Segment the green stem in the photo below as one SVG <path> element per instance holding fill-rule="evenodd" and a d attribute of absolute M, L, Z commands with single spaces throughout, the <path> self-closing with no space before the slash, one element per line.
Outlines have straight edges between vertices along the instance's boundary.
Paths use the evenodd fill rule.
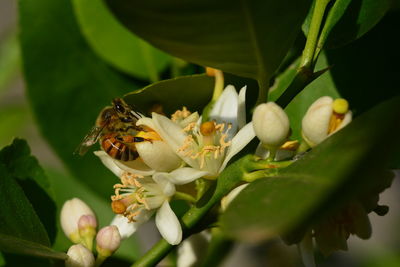
<path fill-rule="evenodd" d="M 224 76 L 222 71 L 215 69 L 214 68 L 215 81 L 215 85 L 213 94 L 212 99 L 212 101 L 216 101 L 222 93 L 224 88 Z"/>
<path fill-rule="evenodd" d="M 207 198 L 209 192 L 211 196 L 205 204 L 201 205 L 203 199 L 198 200 L 198 205 L 191 207 L 184 215 L 181 219 L 181 224 L 184 231 L 184 238 L 188 237 L 202 218 L 228 193 L 240 182 L 245 172 L 248 172 L 249 164 L 254 158 L 251 154 L 238 160 L 225 169 L 217 180 L 215 191 L 213 187 L 209 189 L 203 198 Z M 174 246 L 169 244 L 163 239 L 162 239 L 145 254 L 145 255 L 132 265 L 132 267 L 145 267 L 154 266 L 172 250 Z"/>
<path fill-rule="evenodd" d="M 265 102 L 267 102 L 268 98 L 268 95 L 269 81 L 267 81 L 265 77 L 261 77 L 263 78 L 259 78 L 258 81 L 259 88 L 257 102 L 256 101 L 256 106 Z"/>
<path fill-rule="evenodd" d="M 314 61 L 314 54 L 317 46 L 317 42 L 320 31 L 321 24 L 323 19 L 326 7 L 330 0 L 316 0 L 316 2 L 313 13 L 309 31 L 307 37 L 306 45 L 305 46 L 300 64 L 300 68 L 306 68 L 313 69 Z"/>
<path fill-rule="evenodd" d="M 196 198 L 189 194 L 182 192 L 177 191 L 176 193 L 175 191 L 174 197 L 175 199 L 179 199 L 187 201 L 191 203 L 195 203 L 196 202 Z"/>

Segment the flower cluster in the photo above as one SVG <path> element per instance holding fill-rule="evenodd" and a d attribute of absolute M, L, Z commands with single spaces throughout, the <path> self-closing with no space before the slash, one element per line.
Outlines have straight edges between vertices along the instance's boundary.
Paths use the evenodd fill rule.
<path fill-rule="evenodd" d="M 213 180 L 226 167 L 230 159 L 245 147 L 255 136 L 252 123 L 245 124 L 245 97 L 246 87 L 242 88 L 238 94 L 233 86 L 229 85 L 222 92 L 214 104 L 206 121 L 196 112 L 191 112 L 186 108 L 177 111 L 169 117 L 153 112 L 150 117 L 143 117 L 137 121 L 136 125 L 147 130 L 138 133 L 135 137 L 142 137 L 144 141 L 134 144 L 140 158 L 132 161 L 120 161 L 110 156 L 104 151 L 96 151 L 95 153 L 108 168 L 119 178 L 120 182 L 114 185 L 115 193 L 112 197 L 112 210 L 117 214 L 111 224 L 117 226 L 123 239 L 133 234 L 141 224 L 145 222 L 154 214 L 156 224 L 163 238 L 174 246 L 182 241 L 182 231 L 179 220 L 171 208 L 169 203 L 176 192 L 176 186 L 187 184 L 201 178 Z"/>

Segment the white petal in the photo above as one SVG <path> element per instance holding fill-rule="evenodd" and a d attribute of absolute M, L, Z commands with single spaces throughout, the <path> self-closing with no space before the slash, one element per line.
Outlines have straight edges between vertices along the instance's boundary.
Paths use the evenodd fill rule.
<path fill-rule="evenodd" d="M 230 130 L 233 136 L 237 131 L 238 123 L 238 113 L 239 97 L 233 85 L 228 85 L 224 90 L 221 95 L 215 103 L 209 115 L 210 120 L 216 120 L 217 123 L 229 123 L 233 126 Z"/>
<path fill-rule="evenodd" d="M 155 212 L 152 210 L 147 210 L 143 209 L 139 215 L 135 217 L 136 221 L 134 222 L 129 222 L 129 220 L 125 217 L 121 215 L 116 215 L 110 224 L 111 225 L 113 225 L 117 226 L 122 239 L 125 239 L 129 237 L 137 230 L 139 226 L 149 220 L 152 215 Z"/>
<path fill-rule="evenodd" d="M 153 176 L 153 180 L 160 186 L 164 194 L 164 195 L 168 197 L 173 195 L 174 193 L 175 195 L 175 188 L 174 184 L 165 176 L 169 174 L 167 173 L 155 173 Z"/>
<path fill-rule="evenodd" d="M 231 144 L 228 148 L 228 150 L 223 163 L 222 164 L 219 170 L 220 173 L 226 166 L 230 159 L 243 149 L 255 136 L 255 134 L 252 123 L 251 122 L 247 124 L 234 136 L 235 137 L 231 140 Z"/>
<path fill-rule="evenodd" d="M 221 207 L 224 212 L 226 209 L 229 205 L 239 194 L 243 189 L 249 185 L 248 183 L 244 184 L 243 184 L 235 188 L 227 195 L 221 200 Z"/>
<path fill-rule="evenodd" d="M 131 161 L 126 161 L 126 162 L 114 160 L 115 164 L 121 169 L 128 172 L 145 176 L 149 176 L 153 174 L 155 171 L 150 168 L 145 164 L 143 162 L 140 158 L 139 159 Z"/>
<path fill-rule="evenodd" d="M 147 117 L 142 117 L 144 118 L 139 119 L 136 123 L 137 126 L 144 125 L 152 129 L 157 132 L 158 129 L 157 128 L 154 123 L 152 119 Z"/>
<path fill-rule="evenodd" d="M 243 86 L 239 92 L 238 103 L 238 113 L 237 117 L 238 127 L 240 129 L 245 126 L 246 122 L 246 107 L 245 102 L 247 86 Z"/>
<path fill-rule="evenodd" d="M 182 229 L 179 221 L 175 214 L 172 210 L 168 202 L 169 201 L 165 201 L 156 214 L 155 222 L 158 229 L 161 235 L 168 243 L 172 245 L 176 245 L 180 243 L 182 239 Z"/>
<path fill-rule="evenodd" d="M 118 177 L 120 177 L 124 172 L 124 170 L 119 167 L 116 163 L 116 161 L 105 152 L 103 151 L 95 151 L 94 154 L 99 157 L 103 164 Z"/>
<path fill-rule="evenodd" d="M 178 168 L 182 163 L 182 161 L 166 142 L 162 141 L 153 141 L 151 142 L 147 141 L 136 143 L 136 148 L 142 160 L 151 168 L 158 171 L 168 172 Z"/>
<path fill-rule="evenodd" d="M 158 130 L 158 133 L 169 146 L 177 153 L 178 149 L 183 145 L 185 140 L 187 136 L 183 131 L 183 129 L 177 124 L 173 122 L 164 116 L 154 113 L 153 114 L 153 121 Z M 182 155 L 182 153 L 178 153 L 178 154 L 186 163 L 195 168 L 199 168 L 199 163 L 195 160 L 194 160 L 189 157 Z"/>
<path fill-rule="evenodd" d="M 333 99 L 328 96 L 324 96 L 315 101 L 310 107 L 303 118 L 302 123 L 302 132 L 305 139 L 312 143 L 309 145 L 314 145 L 318 144 L 324 140 L 328 135 L 328 130 L 329 124 L 331 117 L 333 111 L 332 106 Z"/>
<path fill-rule="evenodd" d="M 199 117 L 199 116 L 198 112 L 195 112 L 193 113 L 186 118 L 180 122 L 179 123 L 182 128 L 184 128 L 191 123 L 198 121 Z"/>
<path fill-rule="evenodd" d="M 201 171 L 193 168 L 185 167 L 184 168 L 180 168 L 170 173 L 158 173 L 153 176 L 161 176 L 173 183 L 177 185 L 180 185 L 189 183 L 195 180 L 204 176 L 208 175 L 209 173 L 205 171 Z"/>
<path fill-rule="evenodd" d="M 177 251 L 177 267 L 192 267 L 197 266 L 199 262 L 203 259 L 207 252 L 207 248 L 209 244 L 211 237 L 210 233 L 206 230 L 205 230 L 197 234 L 192 235 L 188 238 L 182 242 Z"/>

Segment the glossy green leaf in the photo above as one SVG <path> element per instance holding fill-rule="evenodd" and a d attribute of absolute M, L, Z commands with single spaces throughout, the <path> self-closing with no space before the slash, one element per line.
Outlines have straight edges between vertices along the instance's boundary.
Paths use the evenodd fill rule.
<path fill-rule="evenodd" d="M 155 104 L 162 105 L 163 110 L 167 115 L 172 114 L 183 106 L 187 107 L 191 112 L 198 111 L 201 113 L 202 109 L 211 99 L 214 87 L 214 79 L 204 74 L 199 75 L 185 76 L 155 83 L 143 88 L 143 89 L 130 93 L 124 96 L 125 101 L 131 104 L 143 111 L 143 112 L 148 113 L 149 109 Z"/>
<path fill-rule="evenodd" d="M 73 153 L 84 137 L 93 126 L 99 112 L 114 99 L 139 87 L 132 81 L 128 80 L 113 70 L 105 63 L 96 57 L 81 35 L 79 28 L 74 16 L 71 1 L 65 0 L 40 0 L 33 2 L 26 0 L 21 0 L 19 4 L 20 29 L 21 31 L 20 38 L 23 62 L 23 66 L 28 96 L 42 133 L 58 155 L 70 170 L 72 174 L 84 182 L 94 191 L 102 195 L 108 199 L 115 181 L 112 173 L 108 171 L 92 153 L 87 153 L 84 157 L 74 156 Z"/>
<path fill-rule="evenodd" d="M 138 78 L 145 79 L 149 79 L 154 82 L 158 80 L 159 73 L 165 69 L 172 59 L 171 57 L 164 53 L 153 47 L 130 32 L 119 23 L 109 11 L 103 1 L 99 0 L 94 1 L 84 0 L 74 0 L 73 3 L 75 12 L 82 31 L 91 48 L 103 59 L 115 67 Z"/>
<path fill-rule="evenodd" d="M 46 229 L 52 243 L 55 237 L 56 231 L 55 225 L 56 221 L 56 208 L 53 199 L 53 192 L 50 187 L 50 183 L 43 170 L 39 165 L 37 159 L 30 154 L 30 149 L 25 140 L 15 139 L 11 145 L 3 148 L 0 152 L 0 163 L 5 167 L 7 171 L 16 181 L 21 188 L 38 216 Z"/>
<path fill-rule="evenodd" d="M 68 256 L 64 253 L 55 251 L 52 249 L 39 243 L 28 241 L 28 240 L 11 236 L 0 233 L 0 250 L 13 253 L 27 255 L 54 259 L 65 260 Z"/>
<path fill-rule="evenodd" d="M 384 16 L 389 9 L 392 3 L 392 0 L 382 0 L 378 1 L 372 0 L 335 0 L 329 10 L 320 38 L 320 42 L 325 43 L 327 47 L 339 47 L 347 44 L 359 38 L 373 28 Z M 303 30 L 306 34 L 308 31 L 312 13 L 310 12 L 303 26 Z"/>
<path fill-rule="evenodd" d="M 7 147 L 0 151 L 0 172 L 1 176 L 0 183 L 0 207 L 1 211 L 0 216 L 0 250 L 8 252 L 21 253 L 32 255 L 38 246 L 44 247 L 50 246 L 50 241 L 45 228 L 42 223 L 34 207 L 30 202 L 26 194 L 18 182 L 32 181 L 32 185 L 37 183 L 46 188 L 43 171 L 38 165 L 36 160 L 29 155 L 29 149 L 24 141 L 20 140 L 16 140 L 12 145 Z M 44 202 L 40 205 L 47 208 L 49 213 L 51 213 L 51 202 Z"/>
<path fill-rule="evenodd" d="M 280 0 L 248 1 L 241 0 L 229 1 L 181 1 L 177 0 L 171 1 L 154 0 L 146 1 L 110 0 L 107 2 L 111 9 L 128 28 L 155 46 L 187 61 L 220 69 L 241 76 L 255 78 L 265 85 L 268 85 L 268 81 L 279 65 L 299 32 L 300 26 L 304 19 L 311 1 L 305 0 L 298 1 Z"/>
<path fill-rule="evenodd" d="M 287 233 L 292 230 L 304 225 L 309 219 L 316 218 L 318 213 L 329 207 L 342 203 L 348 199 L 356 197 L 359 193 L 371 188 L 374 183 L 379 182 L 379 175 L 393 149 L 394 140 L 397 134 L 394 125 L 400 125 L 400 96 L 376 107 L 357 118 L 348 126 L 335 134 L 281 172 L 278 176 L 258 180 L 246 187 L 231 204 L 222 216 L 222 226 L 226 233 L 245 240 L 258 241 Z"/>

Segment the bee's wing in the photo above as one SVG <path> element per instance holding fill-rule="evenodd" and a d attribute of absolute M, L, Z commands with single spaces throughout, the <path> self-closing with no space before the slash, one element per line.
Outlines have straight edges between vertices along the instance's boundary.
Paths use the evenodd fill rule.
<path fill-rule="evenodd" d="M 83 156 L 89 149 L 89 148 L 97 142 L 104 128 L 105 127 L 102 127 L 94 126 L 90 131 L 84 138 L 83 140 L 79 145 L 74 152 L 74 154 L 78 154 L 81 156 Z"/>

